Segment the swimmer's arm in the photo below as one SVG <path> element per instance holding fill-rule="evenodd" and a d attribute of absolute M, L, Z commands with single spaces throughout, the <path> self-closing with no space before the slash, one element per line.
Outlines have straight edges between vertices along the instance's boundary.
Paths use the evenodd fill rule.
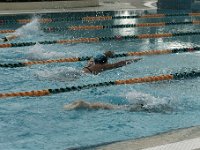
<path fill-rule="evenodd" d="M 11 36 L 6 36 L 7 40 L 9 41 L 17 38 L 18 37 L 20 36 L 18 35 L 9 35 Z"/>
<path fill-rule="evenodd" d="M 107 64 L 106 69 L 112 69 L 124 66 L 128 64 L 130 64 L 134 62 L 136 62 L 142 59 L 143 58 L 136 58 L 132 59 L 126 60 L 111 64 Z"/>
<path fill-rule="evenodd" d="M 90 69 L 87 67 L 85 67 L 81 70 L 85 73 L 92 73 Z"/>
<path fill-rule="evenodd" d="M 100 103 L 92 103 L 94 104 L 90 104 L 90 109 L 96 109 L 94 110 L 99 109 L 111 110 L 117 108 L 115 107 L 117 106 L 108 104 Z"/>
<path fill-rule="evenodd" d="M 100 103 L 91 103 L 84 101 L 80 100 L 82 101 L 77 101 L 70 104 L 68 104 L 64 105 L 64 109 L 67 110 L 75 110 L 80 109 L 95 110 L 101 109 L 108 110 L 117 109 L 118 107 L 119 106 L 115 105 Z"/>

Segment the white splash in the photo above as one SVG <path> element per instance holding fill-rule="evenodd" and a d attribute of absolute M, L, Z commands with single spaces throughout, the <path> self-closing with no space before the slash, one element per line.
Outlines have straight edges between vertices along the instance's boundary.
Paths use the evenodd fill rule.
<path fill-rule="evenodd" d="M 144 106 L 140 109 L 143 110 L 151 112 L 156 112 L 171 111 L 170 100 L 166 98 L 161 98 L 152 96 L 152 95 L 140 92 L 134 91 L 130 91 L 132 92 L 129 92 L 125 95 L 127 100 L 131 103 L 130 104 L 134 106 L 135 105 L 142 105 Z"/>
<path fill-rule="evenodd" d="M 40 30 L 41 32 L 40 28 L 40 24 L 38 20 L 38 18 L 33 18 L 30 23 L 28 23 L 25 25 L 24 25 L 16 30 L 13 34 L 19 36 L 30 35 L 38 33 Z"/>
<path fill-rule="evenodd" d="M 57 67 L 59 68 L 55 68 L 41 71 L 36 72 L 36 76 L 41 80 L 46 79 L 46 80 L 61 81 L 73 81 L 77 79 L 82 75 L 81 71 L 71 67 L 62 68 L 64 67 Z"/>
<path fill-rule="evenodd" d="M 26 58 L 26 59 L 31 60 L 42 60 L 53 59 L 60 58 L 64 58 L 65 54 L 66 53 L 60 52 L 50 52 L 44 49 L 44 46 L 38 43 L 32 47 L 26 52 L 24 54 Z"/>

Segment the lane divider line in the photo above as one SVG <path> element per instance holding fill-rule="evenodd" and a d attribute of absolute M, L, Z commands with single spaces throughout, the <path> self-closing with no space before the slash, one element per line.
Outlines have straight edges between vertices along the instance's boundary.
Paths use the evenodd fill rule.
<path fill-rule="evenodd" d="M 93 26 L 95 25 L 89 26 L 75 26 L 67 27 L 68 30 L 101 30 L 105 29 L 120 28 L 126 28 L 143 27 L 159 27 L 173 25 L 178 25 L 191 24 L 198 25 L 200 24 L 200 20 L 193 20 L 193 21 L 177 22 L 165 22 L 149 23 L 144 23 L 132 24 L 116 25 L 109 25 L 105 26 L 103 25 L 99 25 Z M 56 29 L 52 29 L 51 31 L 53 30 L 57 31 L 60 29 L 58 28 L 54 28 Z"/>
<path fill-rule="evenodd" d="M 94 43 L 106 41 L 110 41 L 114 40 L 118 41 L 123 40 L 136 39 L 140 39 L 157 38 L 173 37 L 180 36 L 198 35 L 200 35 L 200 31 L 196 31 L 198 32 L 188 32 L 170 33 L 165 33 L 147 34 L 143 34 L 135 35 L 123 36 L 117 35 L 119 36 L 105 37 L 100 37 L 86 38 L 82 38 L 66 39 L 62 40 L 46 41 L 30 42 L 14 43 L 10 43 L 0 44 L 0 48 L 18 47 L 31 46 L 35 45 L 36 43 L 43 44 L 67 44 L 84 43 Z"/>
<path fill-rule="evenodd" d="M 200 15 L 200 13 L 178 13 L 176 14 L 151 14 L 128 16 L 95 16 L 77 17 L 65 17 L 49 18 L 45 18 L 39 19 L 39 22 L 42 23 L 60 22 L 65 21 L 81 21 L 79 20 L 86 21 L 102 21 L 106 20 L 121 19 L 126 19 L 143 18 L 157 18 L 174 17 L 190 16 L 199 17 Z M 31 19 L 11 19 L 7 20 L 5 19 L 1 19 L 0 22 L 0 24 L 15 24 L 17 23 L 21 24 L 25 24 L 31 22 Z"/>
<path fill-rule="evenodd" d="M 40 29 L 43 30 L 45 32 L 53 32 L 69 30 L 75 31 L 78 30 L 101 30 L 105 29 L 122 28 L 126 28 L 143 27 L 159 27 L 173 25 L 186 25 L 184 24 L 190 25 L 188 24 L 200 25 L 200 20 L 192 20 L 194 21 L 177 22 L 163 22 L 147 23 L 130 24 L 116 25 L 97 25 L 77 26 L 61 27 L 48 27 Z M 0 34 L 11 33 L 15 32 L 15 30 L 11 30 L 7 29 L 8 30 L 0 30 Z"/>
<path fill-rule="evenodd" d="M 176 80 L 192 78 L 200 77 L 200 70 L 193 70 L 189 72 L 185 72 L 170 74 L 166 74 L 154 76 L 149 76 L 136 78 L 132 78 L 128 79 L 111 81 L 105 82 L 96 83 L 84 85 L 75 86 L 67 87 L 52 89 L 36 90 L 32 91 L 28 91 L 5 93 L 0 93 L 0 98 L 17 97 L 27 97 L 38 96 L 36 97 L 42 96 L 56 94 L 67 92 L 75 91 L 79 91 L 85 89 L 89 89 L 99 87 L 103 87 L 108 86 L 130 84 L 145 83 L 162 81 L 169 80 Z"/>
<path fill-rule="evenodd" d="M 181 13 L 177 14 L 151 14 L 143 15 L 127 16 L 92 16 L 84 17 L 83 16 L 82 21 L 101 21 L 106 20 L 121 19 L 126 19 L 141 18 L 159 18 L 172 17 L 177 16 L 175 17 L 188 16 L 192 16 L 199 17 L 200 15 L 200 13 Z"/>
<path fill-rule="evenodd" d="M 130 52 L 118 54 L 114 54 L 111 58 L 125 57 L 132 56 L 144 56 L 157 55 L 161 55 L 175 53 L 193 52 L 198 51 L 200 50 L 200 47 L 190 47 L 186 48 L 178 48 L 174 49 L 158 50 L 151 50 L 135 52 Z M 22 62 L 16 63 L 0 64 L 0 67 L 7 68 L 12 68 L 23 67 L 35 65 L 40 64 L 60 63 L 73 62 L 84 61 L 88 60 L 93 57 L 91 56 L 87 56 L 83 57 L 65 58 L 58 59 L 46 60 L 34 61 Z"/>

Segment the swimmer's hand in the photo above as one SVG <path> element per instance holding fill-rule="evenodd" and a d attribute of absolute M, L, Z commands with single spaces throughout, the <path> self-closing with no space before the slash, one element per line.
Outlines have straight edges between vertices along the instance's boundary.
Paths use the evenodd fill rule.
<path fill-rule="evenodd" d="M 113 58 L 115 53 L 112 51 L 107 51 L 103 53 L 105 54 L 104 55 L 109 58 Z"/>
<path fill-rule="evenodd" d="M 106 69 L 111 69 L 120 67 L 124 66 L 128 64 L 130 64 L 134 62 L 136 62 L 142 59 L 143 58 L 133 58 L 135 59 L 130 59 L 121 61 L 116 63 L 107 65 L 107 67 L 110 67 Z"/>
<path fill-rule="evenodd" d="M 136 58 L 132 59 L 126 60 L 126 63 L 129 64 L 133 62 L 136 62 L 142 59 L 143 58 Z"/>

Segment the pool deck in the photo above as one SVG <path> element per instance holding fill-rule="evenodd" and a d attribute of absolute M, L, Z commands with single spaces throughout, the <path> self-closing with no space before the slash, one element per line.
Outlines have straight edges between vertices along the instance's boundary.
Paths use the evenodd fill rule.
<path fill-rule="evenodd" d="M 148 137 L 132 140 L 117 142 L 111 143 L 113 144 L 108 144 L 101 146 L 89 148 L 89 149 L 102 150 L 200 150 L 200 126 L 196 126 L 196 127 L 187 128 L 183 129 L 173 130 L 169 132 L 164 133 Z M 156 9 L 155 5 L 156 1 L 157 0 L 99 0 L 99 6 L 95 7 L 74 8 L 62 9 L 48 9 L 36 11 L 32 10 L 29 11 L 25 10 L 15 11 L 7 10 L 0 10 L 0 14 L 3 15 L 14 14 L 35 13 L 62 12 L 75 12 L 96 11 L 104 11 L 125 10 L 147 9 Z"/>
<path fill-rule="evenodd" d="M 0 15 L 18 14 L 36 13 L 44 13 L 68 12 L 80 12 L 97 11 L 103 11 L 126 10 L 131 10 L 152 9 L 156 9 L 155 5 L 156 1 L 157 0 L 99 0 L 99 4 L 98 6 L 90 7 L 83 7 L 79 8 L 79 7 L 74 8 L 58 9 L 52 9 L 34 10 L 1 10 L 0 8 Z"/>
<path fill-rule="evenodd" d="M 200 126 L 195 126 L 197 127 L 194 127 L 182 129 L 175 130 L 161 134 L 156 135 L 148 137 L 132 140 L 125 141 L 114 143 L 107 145 L 97 147 L 91 149 L 100 150 L 200 150 Z"/>

